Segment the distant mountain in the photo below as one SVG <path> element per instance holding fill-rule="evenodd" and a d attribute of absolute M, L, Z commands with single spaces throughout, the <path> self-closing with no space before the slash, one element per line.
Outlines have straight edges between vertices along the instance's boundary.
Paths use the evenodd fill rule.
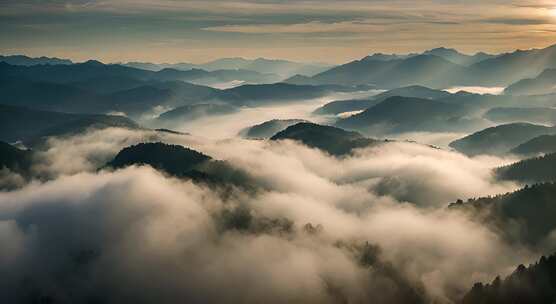
<path fill-rule="evenodd" d="M 158 122 L 169 122 L 178 120 L 182 122 L 185 121 L 198 119 L 203 117 L 219 115 L 234 113 L 240 110 L 238 108 L 231 105 L 223 104 L 194 104 L 192 105 L 185 105 L 163 113 L 158 116 L 157 119 Z"/>
<path fill-rule="evenodd" d="M 425 55 L 421 55 L 403 59 L 399 59 L 386 61 L 382 60 L 370 60 L 365 58 L 361 60 L 351 62 L 331 69 L 325 72 L 316 75 L 312 78 L 322 83 L 339 84 L 343 85 L 368 84 L 391 88 L 414 85 L 421 85 L 431 87 L 448 87 L 455 83 L 454 77 L 465 74 L 465 67 L 453 63 L 437 56 Z"/>
<path fill-rule="evenodd" d="M 138 62 L 129 62 L 120 64 L 122 65 L 139 69 L 154 71 L 159 71 L 165 69 L 171 69 L 182 70 L 184 71 L 194 69 L 199 67 L 194 64 L 188 63 L 178 63 L 172 64 L 166 63 L 162 63 L 156 64 L 158 63 Z"/>
<path fill-rule="evenodd" d="M 441 90 L 437 90 L 422 86 L 415 85 L 409 86 L 397 88 L 381 93 L 373 97 L 373 99 L 378 100 L 384 100 L 390 97 L 398 96 L 403 97 L 411 97 L 425 99 L 435 99 L 446 98 L 452 95 L 448 92 Z"/>
<path fill-rule="evenodd" d="M 466 155 L 472 155 L 486 154 L 499 155 L 507 153 L 512 149 L 519 145 L 540 135 L 556 134 L 556 128 L 526 123 L 512 123 L 489 128 L 483 130 L 452 142 L 449 146 Z"/>
<path fill-rule="evenodd" d="M 4 62 L 11 65 L 29 66 L 36 65 L 56 65 L 65 64 L 65 65 L 74 63 L 71 60 L 52 57 L 38 57 L 34 58 L 23 55 L 10 55 L 6 56 L 0 55 L 0 62 Z"/>
<path fill-rule="evenodd" d="M 220 91 L 214 95 L 214 99 L 238 105 L 251 105 L 268 104 L 280 101 L 298 101 L 323 97 L 333 92 L 335 88 L 328 86 L 304 86 L 281 83 L 274 83 L 276 84 L 256 85 L 244 85 L 237 87 Z"/>
<path fill-rule="evenodd" d="M 137 117 L 146 112 L 151 111 L 155 106 L 174 107 L 192 103 L 197 103 L 215 95 L 218 90 L 203 86 L 195 85 L 180 81 L 150 82 L 126 77 L 94 79 L 66 84 L 34 81 L 19 79 L 0 81 L 0 104 L 29 107 L 33 109 L 74 113 L 96 113 L 123 112 L 130 116 Z"/>
<path fill-rule="evenodd" d="M 536 155 L 543 154 L 552 153 L 556 152 L 556 135 L 541 135 L 521 144 L 510 151 L 511 153 L 521 155 Z"/>
<path fill-rule="evenodd" d="M 476 283 L 468 293 L 464 297 L 460 303 L 463 304 L 505 304 L 509 303 L 540 304 L 551 304 L 556 302 L 556 254 L 547 257 L 542 256 L 538 262 L 527 267 L 520 264 L 514 272 L 503 280 L 498 277 L 490 284 Z"/>
<path fill-rule="evenodd" d="M 241 131 L 240 135 L 246 138 L 263 139 L 269 138 L 281 131 L 292 125 L 307 121 L 299 119 L 287 119 L 285 120 L 275 119 L 273 120 L 267 121 L 260 124 L 249 127 Z"/>
<path fill-rule="evenodd" d="M 254 71 L 242 70 L 224 70 L 208 71 L 200 69 L 179 70 L 177 69 L 167 68 L 157 71 L 146 70 L 115 64 L 106 64 L 96 61 L 91 60 L 84 63 L 61 65 L 44 65 L 22 66 L 10 65 L 6 63 L 0 63 L 0 79 L 24 79 L 37 82 L 61 83 L 65 84 L 72 83 L 79 83 L 103 78 L 114 79 L 123 79 L 139 81 L 153 81 L 157 82 L 170 81 L 176 81 L 195 82 L 209 84 L 224 82 L 235 80 L 259 83 L 266 83 L 279 81 L 282 78 L 272 74 L 265 74 Z"/>
<path fill-rule="evenodd" d="M 496 85 L 505 86 L 523 79 L 536 77 L 546 69 L 556 68 L 556 45 L 542 49 L 520 50 L 511 53 L 505 54 L 489 59 L 482 61 L 470 66 L 470 71 L 478 84 L 487 85 Z"/>
<path fill-rule="evenodd" d="M 534 247 L 542 244 L 556 227 L 556 221 L 553 221 L 554 214 L 556 214 L 556 204 L 554 204 L 554 198 L 556 194 L 556 184 L 552 183 L 546 183 L 529 186 L 511 193 L 503 194 L 492 197 L 486 197 L 470 199 L 466 202 L 459 200 L 455 203 L 449 205 L 450 210 L 463 212 L 469 215 L 474 221 L 478 221 L 485 224 L 496 232 L 501 234 L 504 238 L 510 242 L 523 244 Z"/>
<path fill-rule="evenodd" d="M 320 107 L 313 111 L 313 114 L 324 115 L 335 115 L 348 112 L 353 112 L 365 110 L 375 105 L 382 100 L 368 99 L 353 99 L 351 100 L 339 100 L 330 102 Z"/>
<path fill-rule="evenodd" d="M 445 131 L 453 129 L 461 129 L 472 122 L 467 122 L 462 118 L 466 112 L 462 106 L 427 99 L 393 96 L 377 104 L 358 114 L 337 121 L 336 125 L 341 128 L 357 130 L 377 136 L 387 134 L 400 133 L 412 131 Z"/>
<path fill-rule="evenodd" d="M 496 57 L 495 55 L 491 55 L 481 52 L 474 55 L 469 55 L 463 54 L 454 49 L 439 47 L 441 48 L 436 48 L 424 52 L 423 55 L 431 55 L 441 57 L 453 63 L 465 66 L 469 66 L 484 60 Z"/>
<path fill-rule="evenodd" d="M 126 117 L 105 115 L 73 114 L 45 111 L 30 110 L 26 108 L 0 105 L 0 140 L 9 142 L 22 141 L 27 145 L 32 145 L 36 144 L 43 138 L 47 136 L 58 136 L 76 133 L 84 131 L 89 128 L 99 128 L 114 127 L 137 128 L 139 127 L 136 123 Z"/>
<path fill-rule="evenodd" d="M 455 50 L 444 48 L 439 48 L 427 51 L 421 54 L 397 55 L 390 55 L 378 54 L 370 56 L 335 67 L 311 77 L 318 84 L 339 84 L 343 85 L 370 84 L 385 88 L 392 88 L 411 85 L 421 85 L 434 88 L 444 88 L 456 86 L 506 86 L 522 79 L 535 77 L 547 68 L 556 68 L 556 45 L 547 48 L 538 50 L 517 51 L 513 53 L 498 55 L 490 55 L 483 53 L 479 53 L 472 56 L 461 54 Z M 305 83 L 311 83 L 306 78 Z"/>
<path fill-rule="evenodd" d="M 496 172 L 497 177 L 502 180 L 511 180 L 526 183 L 549 182 L 556 181 L 556 153 L 552 153 L 544 156 L 523 160 L 510 165 L 498 168 Z"/>
<path fill-rule="evenodd" d="M 202 64 L 181 63 L 173 64 L 159 64 L 136 62 L 130 62 L 123 64 L 132 67 L 154 71 L 158 71 L 167 68 L 180 70 L 201 69 L 208 71 L 227 70 L 243 70 L 261 73 L 278 75 L 282 79 L 290 77 L 297 74 L 308 76 L 312 76 L 325 70 L 332 66 L 326 64 L 300 63 L 283 60 L 279 60 L 260 58 L 252 60 L 241 58 L 223 58 Z"/>
<path fill-rule="evenodd" d="M 494 122 L 504 123 L 515 122 L 529 122 L 534 123 L 547 124 L 552 125 L 556 123 L 556 109 L 552 108 L 544 107 L 507 107 L 505 108 L 494 108 L 485 113 L 484 117 Z"/>
<path fill-rule="evenodd" d="M 534 78 L 523 79 L 519 81 L 508 86 L 504 91 L 505 94 L 514 95 L 539 95 L 556 93 L 556 69 L 545 69 L 541 74 Z"/>
<path fill-rule="evenodd" d="M 481 52 L 477 53 L 473 55 L 468 55 L 461 53 L 455 49 L 447 48 L 443 47 L 439 47 L 419 53 L 413 53 L 401 55 L 397 54 L 390 54 L 376 53 L 372 55 L 365 57 L 364 60 L 376 60 L 385 61 L 405 59 L 422 55 L 428 55 L 440 57 L 446 60 L 459 65 L 468 66 L 484 60 L 496 57 L 496 55 L 492 55 Z"/>
<path fill-rule="evenodd" d="M 297 85 L 312 85 L 314 86 L 324 84 L 320 82 L 320 81 L 307 76 L 297 74 L 295 75 L 282 81 L 284 83 L 292 84 Z"/>
<path fill-rule="evenodd" d="M 347 131 L 338 128 L 310 123 L 299 123 L 289 127 L 282 131 L 271 137 L 271 140 L 281 140 L 288 139 L 298 141 L 310 147 L 317 148 L 322 150 L 332 155 L 341 156 L 349 154 L 356 148 L 362 148 L 378 144 L 382 142 L 377 140 L 364 137 L 360 133 Z"/>
<path fill-rule="evenodd" d="M 378 53 L 374 53 L 374 54 L 364 57 L 363 60 L 372 61 L 387 61 L 405 59 L 419 55 L 419 54 L 415 53 L 402 55 L 398 54 L 390 54 Z"/>
<path fill-rule="evenodd" d="M 396 96 L 407 97 L 413 97 L 427 99 L 437 99 L 450 96 L 451 94 L 445 91 L 435 90 L 421 86 L 409 86 L 394 89 L 381 93 L 368 99 L 358 100 L 359 99 L 349 100 L 343 100 L 333 101 L 317 109 L 313 112 L 314 114 L 327 115 L 334 114 L 334 115 L 347 112 L 351 112 L 365 110 L 377 104 L 390 97 Z"/>

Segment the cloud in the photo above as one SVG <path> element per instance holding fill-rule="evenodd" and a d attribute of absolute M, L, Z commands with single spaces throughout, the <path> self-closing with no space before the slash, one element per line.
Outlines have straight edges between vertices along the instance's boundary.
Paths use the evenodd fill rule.
<path fill-rule="evenodd" d="M 400 295 L 452 301 L 478 280 L 490 280 L 494 275 L 507 273 L 514 265 L 530 258 L 532 253 L 520 247 L 511 247 L 490 229 L 445 209 L 447 203 L 457 198 L 506 191 L 516 185 L 496 183 L 489 174 L 489 167 L 496 159 L 470 159 L 459 154 L 410 143 L 396 143 L 377 148 L 360 150 L 352 158 L 338 159 L 293 142 L 246 141 L 238 139 L 218 140 L 148 131 L 108 129 L 61 139 L 53 139 L 40 161 L 50 164 L 41 168 L 51 175 L 50 181 L 32 183 L 18 190 L 0 193 L 0 241 L 5 249 L 0 252 L 0 289 L 8 300 L 36 295 L 78 302 L 89 300 L 112 302 L 219 302 L 233 300 L 244 303 L 257 302 L 362 302 L 371 300 L 394 304 Z M 136 142 L 159 141 L 184 145 L 221 159 L 250 174 L 264 190 L 246 194 L 238 190 L 222 195 L 215 189 L 167 177 L 147 167 L 133 167 L 114 172 L 96 171 L 121 148 Z M 290 221 L 292 229 L 278 230 L 263 228 Z M 323 228 L 305 229 L 307 223 Z M 230 215 L 232 222 L 221 222 Z M 244 207 L 247 213 L 236 212 Z"/>
<path fill-rule="evenodd" d="M 553 20 L 549 18 L 489 18 L 491 19 L 486 19 L 482 20 L 482 22 L 489 23 L 501 24 L 510 25 L 546 25 L 544 24 L 550 25 L 554 23 L 554 20 Z"/>

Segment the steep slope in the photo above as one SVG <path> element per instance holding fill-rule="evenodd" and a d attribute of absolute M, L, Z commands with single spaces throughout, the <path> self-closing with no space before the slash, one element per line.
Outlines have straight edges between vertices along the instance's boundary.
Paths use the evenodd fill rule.
<path fill-rule="evenodd" d="M 13 172 L 24 173 L 28 171 L 30 167 L 31 163 L 31 152 L 27 150 L 21 150 L 7 143 L 0 141 L 0 170 L 6 168 Z"/>
<path fill-rule="evenodd" d="M 149 165 L 156 169 L 161 170 L 175 176 L 188 176 L 194 173 L 197 167 L 211 159 L 210 157 L 196 151 L 177 145 L 171 145 L 160 143 L 143 143 L 125 148 L 118 153 L 113 160 L 106 165 L 116 169 L 134 165 Z"/>
<path fill-rule="evenodd" d="M 552 153 L 540 157 L 523 160 L 513 164 L 496 169 L 496 176 L 501 180 L 510 180 L 525 183 L 532 183 L 556 181 L 556 153 Z"/>
<path fill-rule="evenodd" d="M 512 123 L 489 128 L 483 130 L 452 142 L 450 146 L 458 151 L 467 155 L 491 154 L 496 155 L 500 155 L 506 153 L 518 145 L 538 136 L 556 133 L 556 128 L 526 123 Z"/>
<path fill-rule="evenodd" d="M 498 277 L 490 284 L 476 283 L 468 293 L 464 297 L 460 303 L 463 304 L 483 304 L 529 303 L 544 304 L 550 304 L 556 302 L 556 254 L 547 257 L 542 256 L 538 262 L 527 267 L 522 264 L 518 266 L 514 272 L 503 280 Z"/>
<path fill-rule="evenodd" d="M 534 247 L 542 244 L 556 228 L 556 222 L 552 219 L 556 213 L 556 203 L 553 201 L 556 194 L 556 184 L 552 183 L 531 185 L 511 193 L 503 194 L 492 197 L 472 198 L 466 202 L 460 201 L 449 205 L 450 210 L 463 212 L 475 221 L 483 223 L 512 243 L 519 243 Z"/>
<path fill-rule="evenodd" d="M 317 148 L 322 150 L 332 155 L 339 156 L 350 154 L 354 149 L 367 147 L 381 143 L 381 141 L 367 138 L 356 132 L 352 132 L 329 126 L 318 125 L 311 123 L 299 123 L 289 127 L 273 136 L 270 140 L 283 140 L 288 139 L 298 141 L 310 147 Z"/>
<path fill-rule="evenodd" d="M 511 153 L 521 155 L 536 155 L 541 154 L 552 153 L 556 152 L 556 135 L 541 135 L 521 144 L 510 151 Z"/>
<path fill-rule="evenodd" d="M 246 138 L 260 139 L 269 138 L 290 126 L 303 122 L 308 122 L 300 119 L 287 119 L 285 120 L 275 119 L 273 120 L 267 121 L 260 124 L 249 127 L 241 131 L 240 135 Z"/>
<path fill-rule="evenodd" d="M 171 145 L 159 142 L 154 143 L 142 143 L 124 148 L 115 156 L 113 160 L 107 163 L 104 168 L 119 169 L 134 165 L 138 166 L 147 165 L 157 170 L 176 177 L 189 179 L 212 186 L 232 186 L 241 187 L 247 190 L 253 190 L 257 187 L 257 183 L 245 172 L 235 168 L 224 161 L 217 161 L 206 155 L 197 151 L 177 145 Z"/>

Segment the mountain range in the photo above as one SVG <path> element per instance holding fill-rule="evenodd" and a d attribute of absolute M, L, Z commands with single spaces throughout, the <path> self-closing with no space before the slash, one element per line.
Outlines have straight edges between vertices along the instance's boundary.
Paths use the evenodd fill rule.
<path fill-rule="evenodd" d="M 536 137 L 543 135 L 556 134 L 556 128 L 526 123 L 511 123 L 488 128 L 454 141 L 449 144 L 451 147 L 460 152 L 471 156 L 483 154 L 500 155 L 506 154 L 512 149 Z"/>
<path fill-rule="evenodd" d="M 57 136 L 71 134 L 83 131 L 89 128 L 96 128 L 119 127 L 135 129 L 140 128 L 137 124 L 128 118 L 121 116 L 90 114 L 75 114 L 47 111 L 33 110 L 28 108 L 0 105 L 0 141 L 11 142 L 21 141 L 26 145 L 31 146 L 38 144 L 43 137 L 50 136 Z"/>
<path fill-rule="evenodd" d="M 207 71 L 228 70 L 243 70 L 275 75 L 281 80 L 297 74 L 307 76 L 312 76 L 330 68 L 331 66 L 327 64 L 313 63 L 301 63 L 283 60 L 259 58 L 252 60 L 237 57 L 239 58 L 224 58 L 201 64 L 184 63 L 168 64 L 157 64 L 141 62 L 130 62 L 122 64 L 127 66 L 154 71 L 170 68 L 180 70 L 202 69 Z"/>
<path fill-rule="evenodd" d="M 556 46 L 551 46 L 543 49 L 521 50 L 510 53 L 493 56 L 480 53 L 473 56 L 466 56 L 456 51 L 442 48 L 436 49 L 419 54 L 414 54 L 402 56 L 381 54 L 370 56 L 341 65 L 311 77 L 314 84 L 340 84 L 344 85 L 365 84 L 376 85 L 383 88 L 393 88 L 411 85 L 421 85 L 436 88 L 446 88 L 454 86 L 507 86 L 523 79 L 536 77 L 545 70 L 551 68 L 556 68 Z M 288 79 L 286 82 L 295 83 L 300 79 Z M 308 84 L 308 79 L 302 80 Z"/>

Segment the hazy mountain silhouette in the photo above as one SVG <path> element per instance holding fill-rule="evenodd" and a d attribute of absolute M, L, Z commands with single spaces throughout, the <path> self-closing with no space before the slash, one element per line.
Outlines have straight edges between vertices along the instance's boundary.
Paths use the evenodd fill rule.
<path fill-rule="evenodd" d="M 422 85 L 435 88 L 469 85 L 480 86 L 506 86 L 522 79 L 535 77 L 548 68 L 556 68 L 556 45 L 544 49 L 521 51 L 499 55 L 490 55 L 483 53 L 478 53 L 472 56 L 465 55 L 453 50 L 442 48 L 433 49 L 420 54 L 398 55 L 389 55 L 379 54 L 370 56 L 335 67 L 312 77 L 317 83 L 350 85 L 359 84 L 373 84 L 381 87 L 392 88 L 410 85 Z"/>
<path fill-rule="evenodd" d="M 455 64 L 437 56 L 425 55 L 420 55 L 403 59 L 399 59 L 386 61 L 365 58 L 361 60 L 351 62 L 331 69 L 325 72 L 316 75 L 312 78 L 322 83 L 326 83 L 347 85 L 362 84 L 371 84 L 383 87 L 393 88 L 412 85 L 420 85 L 432 87 L 445 87 L 454 84 L 454 75 L 461 75 L 465 73 L 465 67 Z"/>
<path fill-rule="evenodd" d="M 514 272 L 503 280 L 499 277 L 489 284 L 476 283 L 468 293 L 464 297 L 460 303 L 465 304 L 502 304 L 511 303 L 534 304 L 553 304 L 556 300 L 556 254 L 547 257 L 542 256 L 538 262 L 527 267 L 522 264 L 518 266 Z"/>
<path fill-rule="evenodd" d="M 239 111 L 239 109 L 231 105 L 223 104 L 194 104 L 192 105 L 187 105 L 179 107 L 161 114 L 157 118 L 158 122 L 169 122 L 178 120 L 182 121 L 193 120 L 208 116 L 220 115 L 233 113 Z"/>
<path fill-rule="evenodd" d="M 281 101 L 300 101 L 308 99 L 312 99 L 322 97 L 333 92 L 336 87 L 326 86 L 304 86 L 281 83 L 274 83 L 276 84 L 256 85 L 245 85 L 220 91 L 213 96 L 214 99 L 238 105 L 255 105 L 271 103 Z"/>
<path fill-rule="evenodd" d="M 423 55 L 431 55 L 441 57 L 453 63 L 465 66 L 469 66 L 484 60 L 496 57 L 497 56 L 488 54 L 481 52 L 477 53 L 474 55 L 469 55 L 463 54 L 454 49 L 442 47 L 440 47 L 423 52 Z"/>
<path fill-rule="evenodd" d="M 441 90 L 437 90 L 433 89 L 423 86 L 414 85 L 412 86 L 402 87 L 393 89 L 379 94 L 373 97 L 373 99 L 378 100 L 384 100 L 390 97 L 398 96 L 403 97 L 412 97 L 424 99 L 435 99 L 446 98 L 452 95 L 448 92 Z"/>
<path fill-rule="evenodd" d="M 8 64 L 15 65 L 27 66 L 38 65 L 49 65 L 70 64 L 74 63 L 71 60 L 52 57 L 44 57 L 46 56 L 38 57 L 30 57 L 23 55 L 8 55 L 6 56 L 0 55 L 0 62 L 4 62 Z"/>
<path fill-rule="evenodd" d="M 556 135 L 541 135 L 519 145 L 510 151 L 510 152 L 514 154 L 525 155 L 534 155 L 552 153 L 556 152 Z"/>
<path fill-rule="evenodd" d="M 377 104 L 358 114 L 337 121 L 336 125 L 342 128 L 359 130 L 369 134 L 379 135 L 412 131 L 444 131 L 454 129 L 465 129 L 470 122 L 465 121 L 462 117 L 465 113 L 465 109 L 461 106 L 427 99 L 393 96 Z"/>
<path fill-rule="evenodd" d="M 491 154 L 495 155 L 499 155 L 507 153 L 512 149 L 519 145 L 536 137 L 541 135 L 552 134 L 556 134 L 556 128 L 526 123 L 512 123 L 488 128 L 452 142 L 450 146 L 458 151 L 467 155 Z"/>
<path fill-rule="evenodd" d="M 310 123 L 299 123 L 289 127 L 282 131 L 271 137 L 271 140 L 281 140 L 288 139 L 298 141 L 310 147 L 317 148 L 336 156 L 341 156 L 351 153 L 353 149 L 366 147 L 378 144 L 383 141 L 367 138 L 359 133 L 355 132 L 346 131 L 338 128 Z"/>
<path fill-rule="evenodd" d="M 522 107 L 508 107 L 504 108 L 494 108 L 485 113 L 484 117 L 494 122 L 504 123 L 513 122 L 528 122 L 544 124 L 548 124 L 552 125 L 556 123 L 556 109 L 552 108 L 544 107 L 530 107 L 526 108 Z"/>
<path fill-rule="evenodd" d="M 285 83 L 297 85 L 311 85 L 315 86 L 324 84 L 322 82 L 316 79 L 312 78 L 311 77 L 298 74 L 295 75 L 284 80 L 281 82 Z"/>
<path fill-rule="evenodd" d="M 427 99 L 436 99 L 450 96 L 451 94 L 445 91 L 435 90 L 421 86 L 408 86 L 394 89 L 384 92 L 370 98 L 366 99 L 340 100 L 330 102 L 321 107 L 318 108 L 312 113 L 317 114 L 326 115 L 365 110 L 377 104 L 390 97 L 396 96 L 407 97 L 413 97 Z"/>
<path fill-rule="evenodd" d="M 287 119 L 283 120 L 279 119 L 274 119 L 247 128 L 241 131 L 240 135 L 246 138 L 260 139 L 264 139 L 269 138 L 281 131 L 292 125 L 303 122 L 308 122 L 300 119 Z"/>
<path fill-rule="evenodd" d="M 223 58 L 202 64 L 183 63 L 171 64 L 158 64 L 139 62 L 128 62 L 123 65 L 154 71 L 158 71 L 166 68 L 170 68 L 179 70 L 202 69 L 207 71 L 228 70 L 243 70 L 276 75 L 283 79 L 297 74 L 311 76 L 330 68 L 330 65 L 323 64 L 301 63 L 284 60 L 279 60 L 260 58 L 252 60 L 241 58 Z"/>
<path fill-rule="evenodd" d="M 119 116 L 84 114 L 73 114 L 45 111 L 32 110 L 26 108 L 0 105 L 0 140 L 9 142 L 22 141 L 27 144 L 32 145 L 45 136 L 57 136 L 81 132 L 89 128 L 123 127 L 130 128 L 138 128 L 137 124 L 131 120 L 125 117 Z"/>
<path fill-rule="evenodd" d="M 471 66 L 470 70 L 475 79 L 478 84 L 487 85 L 508 85 L 522 79 L 535 77 L 548 68 L 556 68 L 556 45 L 542 49 L 518 50 L 514 52 L 505 54 L 479 62 Z"/>
<path fill-rule="evenodd" d="M 281 78 L 271 74 L 263 74 L 255 71 L 239 70 L 225 70 L 207 71 L 200 69 L 181 70 L 168 68 L 157 71 L 146 70 L 115 64 L 104 64 L 97 61 L 92 60 L 82 63 L 62 65 L 48 65 L 16 66 L 0 62 L 0 79 L 24 79 L 41 82 L 66 83 L 80 82 L 103 78 L 125 78 L 143 81 L 175 81 L 216 83 L 234 80 L 242 80 L 260 83 L 265 83 L 279 81 Z"/>
<path fill-rule="evenodd" d="M 373 99 L 353 99 L 351 100 L 339 100 L 330 102 L 320 107 L 313 111 L 314 114 L 323 115 L 335 115 L 348 112 L 353 112 L 358 111 L 365 110 L 375 105 L 382 101 Z"/>
<path fill-rule="evenodd" d="M 504 91 L 505 94 L 518 95 L 539 95 L 556 93 L 556 69 L 545 69 L 541 74 L 534 78 L 523 79 L 507 87 Z"/>

